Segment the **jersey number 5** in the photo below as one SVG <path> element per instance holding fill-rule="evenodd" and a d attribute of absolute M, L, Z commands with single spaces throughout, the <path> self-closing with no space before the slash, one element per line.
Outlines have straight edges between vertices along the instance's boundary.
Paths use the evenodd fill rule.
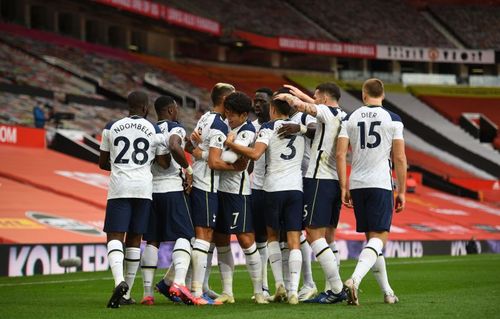
<path fill-rule="evenodd" d="M 148 155 L 147 151 L 149 148 L 149 141 L 144 138 L 137 138 L 133 143 L 133 148 L 134 150 L 131 155 L 132 160 L 135 164 L 140 165 L 145 164 L 148 160 Z M 114 163 L 119 164 L 125 164 L 129 163 L 129 159 L 123 158 L 127 152 L 130 146 L 130 141 L 127 137 L 119 136 L 114 141 L 114 146 L 119 146 L 120 142 L 123 142 L 124 146 L 115 159 Z M 142 154 L 141 159 L 139 159 L 138 154 Z"/>
<path fill-rule="evenodd" d="M 374 148 L 380 145 L 381 141 L 381 137 L 379 133 L 375 131 L 376 126 L 382 125 L 380 121 L 375 121 L 370 123 L 370 127 L 369 129 L 368 136 L 372 136 L 376 137 L 374 143 L 366 143 L 366 129 L 365 127 L 366 123 L 364 122 L 358 122 L 357 125 L 359 127 L 360 131 L 360 145 L 361 149 L 365 149 L 365 147 L 372 148 Z"/>
<path fill-rule="evenodd" d="M 285 139 L 290 139 L 290 140 L 286 146 L 286 147 L 290 149 L 290 154 L 287 155 L 282 153 L 280 156 L 281 158 L 285 160 L 289 160 L 294 158 L 296 154 L 296 149 L 293 145 L 294 142 L 297 136 L 296 135 L 293 135 L 285 137 Z"/>

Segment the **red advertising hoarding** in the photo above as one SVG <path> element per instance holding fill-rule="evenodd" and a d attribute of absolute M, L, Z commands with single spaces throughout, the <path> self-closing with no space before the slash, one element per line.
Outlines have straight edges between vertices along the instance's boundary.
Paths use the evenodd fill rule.
<path fill-rule="evenodd" d="M 0 145 L 18 146 L 25 147 L 45 148 L 45 130 L 41 129 L 18 126 L 12 126 L 8 125 L 0 124 Z"/>

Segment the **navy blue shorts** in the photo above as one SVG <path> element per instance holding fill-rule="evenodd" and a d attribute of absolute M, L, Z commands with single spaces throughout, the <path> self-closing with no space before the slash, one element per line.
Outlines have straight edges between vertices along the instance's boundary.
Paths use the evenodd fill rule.
<path fill-rule="evenodd" d="M 303 193 L 300 191 L 279 191 L 277 192 L 265 192 L 266 209 L 265 207 L 266 215 L 266 222 L 268 226 L 277 231 L 283 229 L 286 231 L 302 231 L 303 201 Z"/>
<path fill-rule="evenodd" d="M 252 189 L 251 200 L 252 204 L 253 226 L 255 234 L 255 238 L 256 242 L 267 242 L 266 216 L 266 211 L 265 192 L 262 190 L 258 190 Z"/>
<path fill-rule="evenodd" d="M 354 189 L 350 191 L 353 203 L 356 220 L 356 232 L 382 231 L 390 231 L 392 219 L 394 197 L 392 191 L 378 188 L 364 188 L 362 189 Z"/>
<path fill-rule="evenodd" d="M 215 228 L 218 209 L 218 198 L 217 193 L 203 191 L 197 188 L 193 187 L 190 194 L 190 199 L 192 214 L 193 223 L 195 227 Z"/>
<path fill-rule="evenodd" d="M 341 195 L 339 183 L 337 180 L 304 178 L 304 183 L 304 227 L 327 227 L 332 226 L 336 228 L 338 224 L 341 206 Z"/>
<path fill-rule="evenodd" d="M 110 199 L 107 201 L 105 221 L 103 230 L 107 233 L 120 232 L 143 234 L 147 232 L 148 223 L 151 209 L 151 199 L 135 198 L 118 198 L 116 199 Z"/>
<path fill-rule="evenodd" d="M 190 240 L 194 235 L 194 229 L 190 214 L 190 209 L 188 200 L 183 191 L 177 191 L 179 192 L 153 193 L 152 211 L 149 220 L 148 231 L 144 234 L 143 239 L 147 241 L 156 241 L 160 242 L 169 241 L 174 241 L 180 238 L 184 238 Z"/>
<path fill-rule="evenodd" d="M 217 218 L 216 226 L 215 230 L 220 233 L 227 234 L 237 234 L 249 232 L 253 232 L 251 199 L 249 195 L 244 195 L 234 194 L 218 191 L 219 205 L 220 209 Z"/>

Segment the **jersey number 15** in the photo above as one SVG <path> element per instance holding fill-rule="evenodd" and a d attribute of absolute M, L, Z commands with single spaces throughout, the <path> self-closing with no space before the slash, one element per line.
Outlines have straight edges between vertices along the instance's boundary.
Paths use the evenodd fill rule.
<path fill-rule="evenodd" d="M 374 148 L 380 145 L 381 141 L 381 137 L 380 134 L 374 129 L 378 126 L 381 125 L 381 121 L 375 121 L 370 123 L 369 132 L 368 131 L 368 136 L 372 136 L 376 139 L 373 143 L 366 143 L 366 138 L 367 140 L 366 133 L 366 122 L 358 122 L 357 125 L 359 127 L 360 131 L 360 147 L 361 149 L 365 149 L 365 147 L 372 148 Z"/>

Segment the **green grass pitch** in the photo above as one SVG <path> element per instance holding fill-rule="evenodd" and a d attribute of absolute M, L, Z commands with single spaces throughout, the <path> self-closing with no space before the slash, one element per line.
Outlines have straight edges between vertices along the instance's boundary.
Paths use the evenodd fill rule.
<path fill-rule="evenodd" d="M 235 304 L 216 307 L 198 307 L 173 304 L 160 295 L 155 295 L 156 304 L 150 307 L 141 305 L 123 306 L 118 309 L 105 309 L 112 287 L 111 272 L 85 273 L 17 278 L 0 278 L 0 318 L 28 318 L 32 319 L 51 318 L 161 318 L 165 319 L 216 318 L 242 319 L 247 318 L 261 319 L 282 318 L 480 318 L 500 318 L 500 255 L 477 255 L 456 257 L 444 256 L 428 257 L 417 259 L 387 259 L 387 266 L 391 283 L 401 302 L 395 305 L 385 305 L 380 291 L 372 274 L 366 276 L 361 287 L 359 307 L 352 307 L 345 304 L 331 305 L 319 305 L 301 304 L 294 306 L 286 304 L 254 305 L 250 299 L 251 293 L 251 283 L 245 268 L 241 266 L 236 268 L 234 282 Z M 342 261 L 341 274 L 343 279 L 347 279 L 354 269 L 355 261 Z M 139 272 L 132 295 L 138 302 L 142 296 L 142 279 Z M 319 264 L 315 262 L 312 266 L 316 283 L 323 288 L 323 277 Z M 220 291 L 220 275 L 214 266 L 211 277 L 211 285 L 214 290 Z M 156 276 L 158 281 L 163 274 L 163 270 L 158 270 Z"/>

